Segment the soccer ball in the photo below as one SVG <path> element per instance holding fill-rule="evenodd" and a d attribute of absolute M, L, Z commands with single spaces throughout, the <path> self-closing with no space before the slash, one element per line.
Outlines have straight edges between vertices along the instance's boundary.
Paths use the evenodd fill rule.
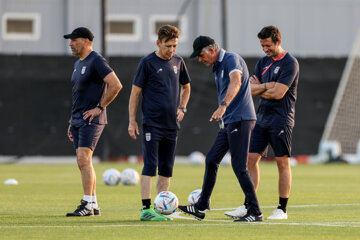
<path fill-rule="evenodd" d="M 120 182 L 121 178 L 121 174 L 118 170 L 114 168 L 109 168 L 111 169 L 107 169 L 103 174 L 102 178 L 105 184 L 110 186 L 114 186 L 118 184 Z"/>
<path fill-rule="evenodd" d="M 188 199 L 188 203 L 189 205 L 193 205 L 197 203 L 201 195 L 202 190 L 200 189 L 198 189 L 193 191 L 189 194 Z"/>
<path fill-rule="evenodd" d="M 231 165 L 231 156 L 230 152 L 227 152 L 224 156 L 222 160 L 221 161 L 220 165 L 224 165 L 228 166 L 226 165 Z"/>
<path fill-rule="evenodd" d="M 204 164 L 205 160 L 205 158 L 204 154 L 198 151 L 195 151 L 191 153 L 188 157 L 190 163 L 194 165 L 200 165 Z"/>
<path fill-rule="evenodd" d="M 177 196 L 173 193 L 169 191 L 161 191 L 156 197 L 154 201 L 154 208 L 162 214 L 167 215 L 169 215 L 175 212 L 178 206 L 178 200 Z"/>
<path fill-rule="evenodd" d="M 137 171 L 131 168 L 124 169 L 121 175 L 121 180 L 124 185 L 136 185 L 139 181 L 139 175 Z"/>

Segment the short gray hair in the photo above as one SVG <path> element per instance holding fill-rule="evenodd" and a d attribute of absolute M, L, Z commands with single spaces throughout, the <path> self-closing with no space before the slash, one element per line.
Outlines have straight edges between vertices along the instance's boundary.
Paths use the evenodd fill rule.
<path fill-rule="evenodd" d="M 215 43 L 212 44 L 207 46 L 202 49 L 202 51 L 208 52 L 210 48 L 212 48 L 216 51 L 218 51 L 220 49 L 218 45 Z"/>

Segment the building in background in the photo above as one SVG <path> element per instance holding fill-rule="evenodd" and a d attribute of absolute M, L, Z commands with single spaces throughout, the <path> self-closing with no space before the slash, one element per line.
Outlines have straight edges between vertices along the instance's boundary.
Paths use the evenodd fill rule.
<path fill-rule="evenodd" d="M 180 28 L 182 36 L 178 51 L 180 55 L 188 56 L 191 51 L 192 40 L 200 34 L 213 36 L 222 46 L 222 3 L 226 3 L 227 43 L 228 50 L 239 52 L 244 56 L 258 56 L 263 53 L 259 49 L 256 34 L 265 25 L 275 24 L 280 28 L 284 38 L 285 48 L 297 56 L 308 57 L 343 57 L 348 55 L 357 32 L 360 26 L 360 1 L 355 0 L 199 0 L 107 0 L 106 12 L 107 34 L 107 56 L 142 56 L 155 49 L 154 43 L 157 28 L 164 23 L 172 23 Z M 70 54 L 69 48 L 64 43 L 62 36 L 80 25 L 90 28 L 96 37 L 94 48 L 99 50 L 101 45 L 101 0 L 0 0 L 1 29 L 0 46 L 0 53 L 7 54 L 25 54 L 58 55 Z"/>

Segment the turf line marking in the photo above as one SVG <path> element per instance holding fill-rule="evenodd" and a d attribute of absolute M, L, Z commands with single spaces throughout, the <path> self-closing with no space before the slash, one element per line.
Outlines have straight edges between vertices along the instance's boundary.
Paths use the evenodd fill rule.
<path fill-rule="evenodd" d="M 360 228 L 360 222 L 306 222 L 300 223 L 278 222 L 265 222 L 243 223 L 234 223 L 233 220 L 225 220 L 205 219 L 201 221 L 202 223 L 180 224 L 164 224 L 162 221 L 161 227 L 167 227 L 190 226 L 224 226 L 244 224 L 249 225 L 253 224 L 264 225 L 282 225 L 305 226 L 311 226 L 334 227 L 349 227 Z M 148 224 L 144 222 L 144 224 L 140 224 L 128 225 L 130 224 L 122 225 L 123 224 L 115 225 L 90 225 L 86 226 L 82 225 L 77 225 L 51 226 L 52 225 L 44 226 L 0 226 L 0 229 L 21 228 L 101 228 L 124 227 L 150 227 L 159 226 L 156 224 Z M 291 205 L 287 207 L 293 208 L 314 207 L 337 206 L 360 206 L 360 203 L 350 203 L 348 204 L 325 204 L 303 205 Z M 199 221 L 191 217 L 180 216 L 181 212 L 176 212 L 170 216 L 176 219 L 192 220 L 193 221 Z M 212 209 L 212 211 L 232 210 L 236 208 L 223 208 L 221 209 Z M 274 206 L 261 206 L 261 208 L 274 208 Z M 208 223 L 203 223 L 205 222 L 210 222 Z"/>
<path fill-rule="evenodd" d="M 337 206 L 360 206 L 360 203 L 350 203 L 348 204 L 322 204 L 304 205 L 288 205 L 287 208 L 297 208 L 314 207 L 320 207 Z M 229 210 L 233 210 L 237 208 L 220 208 L 218 209 L 211 209 L 211 211 L 218 211 Z M 260 206 L 260 208 L 264 208 L 266 209 L 271 208 L 275 208 L 278 206 Z"/>
<path fill-rule="evenodd" d="M 305 223 L 307 222 L 302 223 L 298 223 L 270 222 L 256 222 L 254 223 L 247 223 L 250 224 L 273 225 L 291 225 L 310 226 L 317 226 L 336 227 L 360 227 L 360 222 L 342 222 L 314 223 Z M 181 212 L 177 212 L 171 215 L 171 217 L 178 219 L 183 219 L 197 221 L 199 221 L 192 217 L 188 217 L 180 216 Z M 208 222 L 226 222 L 231 223 L 234 221 L 232 220 L 221 220 L 209 219 L 205 219 L 201 221 Z M 236 223 L 239 224 L 243 224 L 241 223 Z"/>
<path fill-rule="evenodd" d="M 360 227 L 360 222 L 348 222 L 326 223 L 321 223 L 317 222 L 311 223 L 282 223 L 264 222 L 242 223 L 236 223 L 232 222 L 226 223 L 207 223 L 185 224 L 165 224 L 163 221 L 161 225 L 155 224 L 137 224 L 131 225 L 127 224 L 121 225 L 123 224 L 115 225 L 90 225 L 86 226 L 82 225 L 74 225 L 68 226 L 70 225 L 58 226 L 4 226 L 0 226 L 0 229 L 23 228 L 105 228 L 128 227 L 151 227 L 151 228 L 155 226 L 168 227 L 191 226 L 231 226 L 236 225 L 236 226 L 257 224 L 255 225 L 281 225 L 304 226 L 311 226 L 334 227 L 352 227 L 356 228 Z M 205 221 L 210 221 L 208 220 L 202 220 Z M 190 220 L 195 220 L 194 218 Z M 215 219 L 211 221 L 216 221 Z"/>

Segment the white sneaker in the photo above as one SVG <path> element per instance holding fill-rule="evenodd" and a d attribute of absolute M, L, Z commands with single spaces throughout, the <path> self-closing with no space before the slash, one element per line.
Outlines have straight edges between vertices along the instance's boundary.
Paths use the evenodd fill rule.
<path fill-rule="evenodd" d="M 247 210 L 245 206 L 246 205 L 243 205 L 237 208 L 233 211 L 228 211 L 224 213 L 227 216 L 234 218 L 240 218 L 246 215 L 247 214 Z"/>
<path fill-rule="evenodd" d="M 267 219 L 270 220 L 277 220 L 288 219 L 288 217 L 287 213 L 286 213 L 281 209 L 276 209 L 273 211 L 273 215 L 268 217 Z"/>

